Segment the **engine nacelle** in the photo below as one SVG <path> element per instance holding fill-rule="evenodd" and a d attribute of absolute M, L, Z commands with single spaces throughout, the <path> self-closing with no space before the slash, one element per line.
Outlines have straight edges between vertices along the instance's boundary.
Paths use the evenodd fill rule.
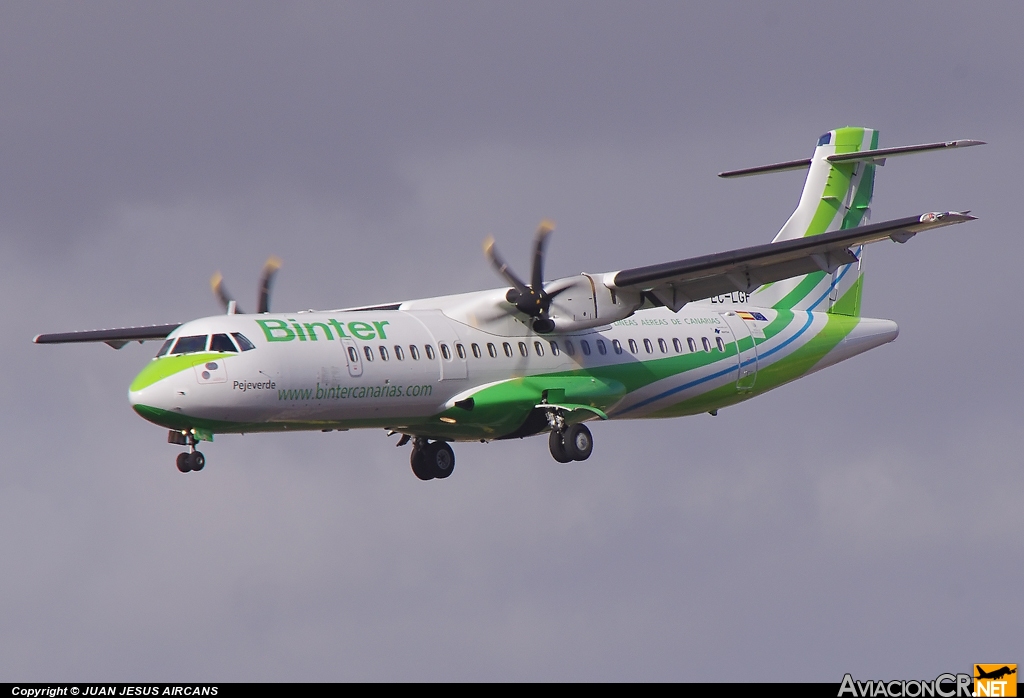
<path fill-rule="evenodd" d="M 584 273 L 577 277 L 571 277 L 548 283 L 548 288 L 565 288 L 553 300 L 550 307 L 549 316 L 555 325 L 555 332 L 562 333 L 578 331 L 609 324 L 630 316 L 644 302 L 638 291 L 625 291 L 610 288 L 614 274 L 591 275 Z"/>

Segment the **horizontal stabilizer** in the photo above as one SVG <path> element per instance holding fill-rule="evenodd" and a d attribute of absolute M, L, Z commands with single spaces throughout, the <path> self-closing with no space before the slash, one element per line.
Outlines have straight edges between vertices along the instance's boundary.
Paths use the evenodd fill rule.
<path fill-rule="evenodd" d="M 854 162 L 863 161 L 883 164 L 887 157 L 951 148 L 967 147 L 985 144 L 984 141 L 964 139 L 944 142 L 896 147 L 846 153 L 834 154 L 825 158 L 830 162 Z"/>
<path fill-rule="evenodd" d="M 831 163 L 842 163 L 863 161 L 878 164 L 884 164 L 886 158 L 896 156 L 952 148 L 968 147 L 985 144 L 984 141 L 965 139 L 942 142 L 860 151 L 848 153 L 832 154 L 825 159 Z M 718 176 L 724 178 L 734 178 L 776 172 L 804 169 L 811 165 L 812 159 L 808 158 L 762 166 L 721 172 Z"/>
<path fill-rule="evenodd" d="M 42 334 L 36 336 L 33 341 L 38 344 L 52 344 L 98 342 L 104 342 L 116 349 L 120 348 L 132 341 L 144 342 L 150 340 L 162 340 L 181 325 L 181 323 L 172 324 L 72 332 L 64 333 Z"/>
<path fill-rule="evenodd" d="M 796 160 L 756 167 L 740 169 L 722 172 L 717 175 L 722 178 L 734 178 L 776 172 L 804 169 L 808 168 L 811 164 L 811 158 Z"/>

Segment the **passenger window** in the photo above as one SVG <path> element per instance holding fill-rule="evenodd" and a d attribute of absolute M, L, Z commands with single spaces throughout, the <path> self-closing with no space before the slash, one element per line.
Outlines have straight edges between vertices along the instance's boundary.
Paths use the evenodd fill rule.
<path fill-rule="evenodd" d="M 645 348 L 646 352 L 650 354 L 651 353 L 653 353 L 653 347 L 652 343 L 649 338 L 648 340 L 646 337 L 643 341 Z"/>
<path fill-rule="evenodd" d="M 488 343 L 487 346 L 488 353 L 491 358 L 497 358 L 497 351 L 495 345 L 492 343 Z"/>
<path fill-rule="evenodd" d="M 718 349 L 721 353 L 725 351 L 725 347 L 723 339 L 720 337 L 716 337 L 716 342 Z"/>
<path fill-rule="evenodd" d="M 506 357 L 511 358 L 513 355 L 513 351 L 510 343 L 504 341 L 503 345 L 503 349 Z"/>
<path fill-rule="evenodd" d="M 356 364 L 359 362 L 358 351 L 353 347 L 348 347 L 348 355 L 351 363 Z"/>
<path fill-rule="evenodd" d="M 242 352 L 250 350 L 255 349 L 255 347 L 250 340 L 240 333 L 231 333 L 234 338 Z"/>
<path fill-rule="evenodd" d="M 695 340 L 692 338 L 687 338 L 687 344 L 689 349 L 692 354 L 697 351 Z"/>
<path fill-rule="evenodd" d="M 200 352 L 206 348 L 207 336 L 201 335 L 199 336 L 192 336 L 180 337 L 177 341 L 171 353 L 176 355 L 189 353 Z"/>
<path fill-rule="evenodd" d="M 175 339 L 167 339 L 162 345 L 155 358 L 158 358 L 165 355 L 169 350 Z"/>
<path fill-rule="evenodd" d="M 623 352 L 621 343 L 618 339 L 612 341 L 613 349 L 616 354 L 622 354 Z"/>
<path fill-rule="evenodd" d="M 466 352 L 464 346 L 460 343 L 455 344 L 457 356 L 461 359 L 466 359 Z"/>
<path fill-rule="evenodd" d="M 415 345 L 410 345 L 409 348 L 411 357 L 414 361 L 418 361 L 420 358 L 419 348 Z"/>
<path fill-rule="evenodd" d="M 528 349 L 528 345 L 524 342 L 519 342 L 518 345 L 519 350 L 522 357 L 527 357 L 529 352 Z"/>
<path fill-rule="evenodd" d="M 659 337 L 658 342 L 659 348 L 663 354 L 668 352 L 667 344 L 665 340 Z"/>
<path fill-rule="evenodd" d="M 550 345 L 553 356 L 559 356 L 560 352 L 558 345 L 556 341 L 550 341 Z"/>
<path fill-rule="evenodd" d="M 673 338 L 673 347 L 676 353 L 682 353 L 682 344 L 678 338 Z"/>
<path fill-rule="evenodd" d="M 373 353 L 371 347 L 367 346 L 364 346 L 364 353 L 366 360 L 372 362 L 374 359 Z"/>
<path fill-rule="evenodd" d="M 472 352 L 475 358 L 481 358 L 482 354 L 481 349 L 479 345 L 474 342 L 471 346 Z"/>
<path fill-rule="evenodd" d="M 638 347 L 634 339 L 629 339 L 628 342 L 629 348 L 631 352 L 631 353 L 636 354 L 638 351 Z"/>
<path fill-rule="evenodd" d="M 425 345 L 425 352 L 428 359 L 434 360 L 436 355 L 432 345 L 427 344 L 429 345 Z"/>
<path fill-rule="evenodd" d="M 584 355 L 591 355 L 591 350 L 589 342 L 586 340 L 581 340 L 581 348 Z"/>
<path fill-rule="evenodd" d="M 537 356 L 544 356 L 544 351 L 542 343 L 539 341 L 535 341 L 534 346 Z"/>
<path fill-rule="evenodd" d="M 565 340 L 565 347 L 566 353 L 570 356 L 575 356 L 575 348 L 571 340 Z"/>
<path fill-rule="evenodd" d="M 701 340 L 703 348 L 705 352 L 710 352 L 711 350 L 710 342 L 707 337 L 702 337 Z"/>
<path fill-rule="evenodd" d="M 229 337 L 225 334 L 214 334 L 211 340 L 210 347 L 210 351 L 219 352 L 230 352 L 235 353 L 238 351 Z"/>
<path fill-rule="evenodd" d="M 382 345 L 379 348 L 380 356 L 383 361 L 389 361 L 389 354 L 386 346 Z"/>
<path fill-rule="evenodd" d="M 404 360 L 404 353 L 403 348 L 399 345 L 395 345 L 394 350 L 396 359 L 400 361 Z"/>
<path fill-rule="evenodd" d="M 607 354 L 607 351 L 605 343 L 603 340 L 597 340 L 596 343 L 599 354 L 603 355 Z"/>
<path fill-rule="evenodd" d="M 444 343 L 440 343 L 439 345 L 442 356 L 444 359 L 450 361 L 452 358 L 451 350 L 449 349 L 448 345 Z"/>

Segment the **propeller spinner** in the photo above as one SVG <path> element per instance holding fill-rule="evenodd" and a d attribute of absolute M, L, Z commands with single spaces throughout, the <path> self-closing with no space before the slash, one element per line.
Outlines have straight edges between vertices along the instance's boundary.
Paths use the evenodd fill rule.
<path fill-rule="evenodd" d="M 550 290 L 544 289 L 543 274 L 546 241 L 554 229 L 554 224 L 546 220 L 538 227 L 534 241 L 534 251 L 530 286 L 523 282 L 500 256 L 497 251 L 494 239 L 489 236 L 484 243 L 484 253 L 499 274 L 513 286 L 506 294 L 506 300 L 518 310 L 534 319 L 532 326 L 537 333 L 551 333 L 555 328 L 555 322 L 549 318 L 551 302 L 556 296 L 565 291 L 566 287 Z"/>
<path fill-rule="evenodd" d="M 271 256 L 264 265 L 260 279 L 258 303 L 258 313 L 268 313 L 269 309 L 270 294 L 274 278 L 281 265 L 281 260 L 275 256 Z M 211 287 L 214 294 L 228 313 L 244 313 L 224 285 L 222 274 L 218 270 L 211 279 Z"/>

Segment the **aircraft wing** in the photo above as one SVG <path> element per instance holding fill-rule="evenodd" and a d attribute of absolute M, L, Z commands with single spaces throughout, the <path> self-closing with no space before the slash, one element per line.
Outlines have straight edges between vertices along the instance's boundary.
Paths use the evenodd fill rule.
<path fill-rule="evenodd" d="M 638 290 L 655 305 L 665 305 L 677 311 L 687 303 L 737 291 L 750 292 L 764 284 L 818 271 L 832 273 L 841 266 L 858 261 L 851 248 L 885 239 L 903 243 L 920 232 L 976 219 L 967 212 L 945 212 L 909 217 L 801 238 L 771 243 L 677 261 L 619 271 L 613 277 L 614 288 Z"/>
<path fill-rule="evenodd" d="M 33 341 L 38 344 L 49 344 L 95 342 L 103 342 L 116 349 L 120 348 L 132 341 L 162 340 L 181 325 L 181 323 L 121 328 L 36 335 Z"/>

